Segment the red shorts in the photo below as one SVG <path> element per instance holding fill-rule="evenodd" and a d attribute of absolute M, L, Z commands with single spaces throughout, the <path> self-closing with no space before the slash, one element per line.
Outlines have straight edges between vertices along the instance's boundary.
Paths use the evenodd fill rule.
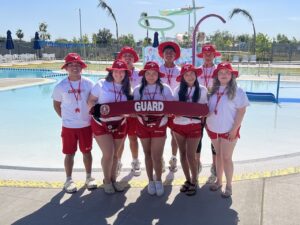
<path fill-rule="evenodd" d="M 182 125 L 174 124 L 174 122 L 171 126 L 172 131 L 176 132 L 177 133 L 186 138 L 201 138 L 202 136 L 202 127 L 201 123 L 194 123 L 186 125 Z"/>
<path fill-rule="evenodd" d="M 211 139 L 215 139 L 219 138 L 228 139 L 229 134 L 228 132 L 226 133 L 216 133 L 209 130 L 207 126 L 206 127 L 205 126 L 207 133 L 210 138 Z M 240 133 L 239 135 L 240 128 L 240 126 L 237 131 L 237 133 L 236 138 L 240 138 Z"/>
<path fill-rule="evenodd" d="M 152 127 L 152 128 L 145 126 L 138 121 L 137 124 L 137 128 L 136 135 L 140 138 L 151 138 L 160 137 L 164 137 L 166 136 L 166 132 L 167 124 L 161 127 Z"/>
<path fill-rule="evenodd" d="M 62 127 L 61 138 L 62 136 L 62 143 L 63 147 L 62 152 L 65 154 L 74 154 L 77 150 L 77 145 L 79 141 L 79 147 L 81 152 L 84 153 L 88 153 L 91 151 L 92 147 L 92 131 L 91 126 L 87 126 L 89 127 L 79 128 L 70 128 Z"/>
<path fill-rule="evenodd" d="M 95 136 L 98 136 L 107 134 L 111 134 L 114 140 L 115 139 L 123 139 L 126 135 L 127 124 L 126 121 L 121 124 L 117 129 L 111 130 L 108 127 L 105 123 L 99 124 L 101 123 L 96 122 L 94 118 L 91 119 L 91 124 L 92 130 Z"/>
<path fill-rule="evenodd" d="M 127 135 L 130 136 L 136 136 L 137 125 L 138 121 L 136 117 L 128 117 L 127 120 Z"/>

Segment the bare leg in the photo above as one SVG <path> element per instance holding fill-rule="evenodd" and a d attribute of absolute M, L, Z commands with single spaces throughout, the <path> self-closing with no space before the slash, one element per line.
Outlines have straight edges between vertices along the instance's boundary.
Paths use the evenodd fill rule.
<path fill-rule="evenodd" d="M 137 159 L 138 157 L 138 143 L 137 136 L 133 135 L 135 136 L 127 136 L 129 137 L 129 141 L 132 157 L 133 159 Z"/>
<path fill-rule="evenodd" d="M 87 174 L 91 174 L 92 170 L 92 156 L 90 151 L 89 153 L 87 153 L 83 154 L 83 160 L 85 168 Z"/>
<path fill-rule="evenodd" d="M 144 152 L 145 158 L 145 162 L 146 170 L 149 181 L 153 181 L 153 166 L 151 154 L 151 139 L 149 138 L 143 138 L 142 137 L 141 142 Z"/>
<path fill-rule="evenodd" d="M 175 138 L 177 142 L 179 148 L 180 156 L 181 165 L 185 176 L 186 180 L 191 182 L 191 179 L 189 171 L 189 167 L 187 157 L 187 146 L 186 139 L 182 136 L 179 134 L 175 132 L 173 132 Z"/>
<path fill-rule="evenodd" d="M 223 164 L 221 152 L 221 147 L 220 138 L 216 139 L 213 139 L 212 142 L 216 152 L 216 165 L 217 179 L 216 183 L 221 184 L 222 184 L 223 168 Z"/>
<path fill-rule="evenodd" d="M 197 184 L 198 182 L 198 168 L 197 163 L 195 157 L 195 152 L 198 145 L 200 139 L 198 138 L 188 138 L 186 143 L 186 147 L 187 151 L 186 152 L 189 168 L 191 172 L 192 176 L 192 180 L 190 181 L 194 184 Z"/>
<path fill-rule="evenodd" d="M 151 154 L 153 165 L 154 170 L 156 175 L 156 179 L 157 181 L 161 181 L 162 169 L 162 157 L 165 143 L 166 137 L 161 137 L 157 138 L 152 138 L 151 141 Z"/>
<path fill-rule="evenodd" d="M 74 163 L 74 158 L 75 154 L 66 154 L 65 156 L 64 163 L 66 175 L 67 177 L 71 177 L 72 176 L 72 172 Z"/>
<path fill-rule="evenodd" d="M 177 144 L 174 136 L 174 132 L 172 130 L 171 133 L 172 137 L 171 140 L 172 154 L 174 156 L 178 155 L 177 154 L 178 149 L 178 145 Z"/>
<path fill-rule="evenodd" d="M 234 148 L 236 144 L 237 140 L 233 141 L 229 141 L 224 139 L 221 139 L 221 147 L 222 145 L 221 152 L 223 162 L 223 166 L 226 179 L 226 185 L 227 187 L 231 187 L 232 183 L 233 171 L 233 164 L 232 157 Z"/>
<path fill-rule="evenodd" d="M 114 151 L 112 167 L 111 172 L 111 181 L 115 182 L 116 180 L 116 172 L 118 160 L 118 153 L 123 146 L 124 148 L 124 138 L 122 139 L 113 139 L 113 142 L 115 151 Z"/>
<path fill-rule="evenodd" d="M 102 152 L 102 156 L 101 163 L 104 175 L 104 182 L 107 183 L 111 183 L 112 173 L 113 158 L 115 154 L 116 151 L 115 150 L 114 142 L 111 134 L 106 134 L 105 135 L 95 136 L 95 140 L 96 140 Z"/>

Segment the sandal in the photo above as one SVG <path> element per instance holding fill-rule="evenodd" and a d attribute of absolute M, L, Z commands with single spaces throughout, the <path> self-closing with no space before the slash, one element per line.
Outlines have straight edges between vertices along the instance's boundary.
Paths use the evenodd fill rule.
<path fill-rule="evenodd" d="M 187 196 L 192 196 L 196 194 L 197 190 L 197 185 L 195 184 L 190 183 L 190 184 L 187 191 L 185 192 Z"/>
<path fill-rule="evenodd" d="M 180 192 L 184 192 L 183 193 L 187 191 L 188 191 L 190 185 L 191 185 L 190 181 L 185 181 L 183 185 L 181 186 L 180 191 Z"/>
<path fill-rule="evenodd" d="M 221 190 L 222 184 L 214 183 L 212 185 L 211 184 L 209 188 L 211 191 L 215 191 L 214 192 L 219 190 L 220 188 Z"/>
<path fill-rule="evenodd" d="M 232 187 L 230 187 L 226 186 L 225 191 L 221 193 L 221 195 L 223 198 L 227 198 L 231 197 L 232 193 Z"/>

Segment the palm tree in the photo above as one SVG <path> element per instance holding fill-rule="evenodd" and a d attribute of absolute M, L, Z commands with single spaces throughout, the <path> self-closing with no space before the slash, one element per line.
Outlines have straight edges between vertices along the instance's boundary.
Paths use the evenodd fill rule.
<path fill-rule="evenodd" d="M 20 42 L 24 36 L 24 34 L 22 30 L 20 29 L 19 28 L 16 32 L 16 36 L 19 38 Z"/>
<path fill-rule="evenodd" d="M 108 15 L 112 17 L 115 22 L 116 26 L 116 38 L 118 41 L 118 25 L 115 14 L 113 12 L 110 6 L 108 6 L 106 2 L 103 0 L 99 0 L 98 8 L 99 7 L 100 7 L 108 13 Z"/>
<path fill-rule="evenodd" d="M 150 26 L 149 20 L 147 19 L 143 20 L 145 21 L 145 24 L 148 28 Z M 143 18 L 148 16 L 146 12 L 142 12 L 140 16 L 141 17 Z M 148 29 L 147 30 L 147 40 L 148 38 Z"/>
<path fill-rule="evenodd" d="M 49 40 L 51 39 L 51 35 L 48 33 L 47 32 L 47 27 L 48 27 L 47 23 L 43 22 L 39 24 L 40 39 L 41 38 L 43 40 Z"/>
<path fill-rule="evenodd" d="M 252 23 L 253 31 L 254 35 L 253 36 L 253 52 L 255 55 L 256 51 L 256 32 L 253 19 L 249 12 L 243 9 L 238 8 L 234 8 L 231 13 L 230 12 L 229 18 L 232 19 L 234 15 L 238 14 L 242 14 L 244 16 Z"/>

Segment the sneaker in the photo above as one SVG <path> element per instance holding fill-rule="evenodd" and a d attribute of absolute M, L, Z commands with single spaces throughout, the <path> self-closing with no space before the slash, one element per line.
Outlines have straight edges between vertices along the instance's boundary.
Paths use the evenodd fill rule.
<path fill-rule="evenodd" d="M 176 172 L 178 170 L 177 163 L 177 158 L 173 156 L 172 156 L 169 162 L 169 166 L 170 164 L 169 169 L 171 172 Z"/>
<path fill-rule="evenodd" d="M 163 158 L 162 159 L 162 173 L 166 172 L 165 171 L 165 162 Z"/>
<path fill-rule="evenodd" d="M 116 192 L 123 192 L 125 188 L 120 182 L 112 182 L 112 184 Z"/>
<path fill-rule="evenodd" d="M 108 194 L 114 194 L 115 192 L 115 188 L 114 188 L 112 183 L 103 183 L 103 188 L 105 193 Z"/>
<path fill-rule="evenodd" d="M 156 194 L 155 182 L 153 181 L 149 181 L 149 183 L 147 187 L 148 192 L 151 196 L 152 195 Z"/>
<path fill-rule="evenodd" d="M 91 177 L 90 177 L 86 179 L 85 183 L 86 187 L 88 190 L 95 189 L 97 188 L 97 184 L 95 179 Z"/>
<path fill-rule="evenodd" d="M 211 175 L 209 177 L 207 181 L 207 183 L 211 183 L 209 184 L 216 182 L 217 178 L 216 174 L 216 170 L 215 166 L 212 165 L 210 171 L 211 171 Z"/>
<path fill-rule="evenodd" d="M 157 196 L 162 196 L 164 193 L 164 187 L 162 181 L 155 181 L 155 185 L 156 193 Z"/>
<path fill-rule="evenodd" d="M 116 172 L 116 176 L 117 178 L 120 174 L 122 169 L 122 165 L 121 161 L 118 161 L 117 166 Z"/>
<path fill-rule="evenodd" d="M 131 164 L 132 168 L 131 170 L 134 176 L 140 176 L 141 173 L 140 162 L 138 159 L 134 159 Z"/>
<path fill-rule="evenodd" d="M 76 185 L 73 180 L 69 180 L 65 182 L 64 185 L 64 190 L 68 193 L 73 193 L 77 192 L 77 188 Z"/>

